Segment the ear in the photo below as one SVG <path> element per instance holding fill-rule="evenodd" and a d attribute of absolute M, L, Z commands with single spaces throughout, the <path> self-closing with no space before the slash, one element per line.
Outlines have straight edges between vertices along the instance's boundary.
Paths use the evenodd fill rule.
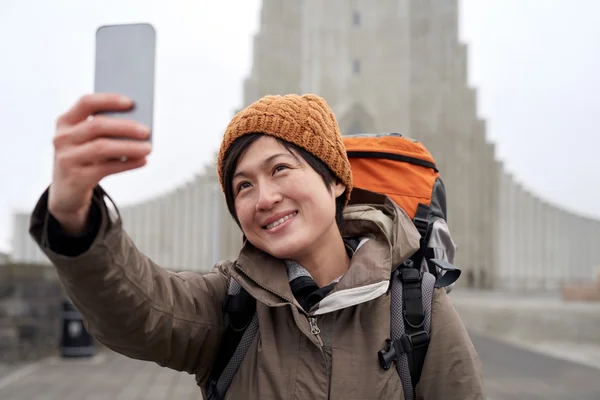
<path fill-rule="evenodd" d="M 337 181 L 332 185 L 334 197 L 337 198 L 342 195 L 345 191 L 346 189 L 346 185 L 344 185 L 341 181 Z"/>

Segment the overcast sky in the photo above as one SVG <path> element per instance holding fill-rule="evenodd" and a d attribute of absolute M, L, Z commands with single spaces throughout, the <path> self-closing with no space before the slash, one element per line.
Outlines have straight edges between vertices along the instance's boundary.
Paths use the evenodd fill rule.
<path fill-rule="evenodd" d="M 233 112 L 241 103 L 241 82 L 250 69 L 252 36 L 258 29 L 260 0 L 207 1 L 203 0 L 106 0 L 99 2 L 72 0 L 0 0 L 0 218 L 0 251 L 11 251 L 12 212 L 30 210 L 51 179 L 52 145 L 55 119 L 81 95 L 93 90 L 94 34 L 99 25 L 142 21 L 153 23 L 158 33 L 154 149 L 148 165 L 143 169 L 107 179 L 103 184 L 119 205 L 129 204 L 169 190 L 191 178 L 213 159 L 223 131 Z M 600 2 L 593 0 L 461 0 L 460 39 L 469 44 L 470 83 L 478 88 L 479 115 L 487 120 L 489 137 L 497 143 L 498 155 L 512 172 L 535 193 L 571 210 L 600 218 L 600 176 L 598 172 L 600 94 Z"/>

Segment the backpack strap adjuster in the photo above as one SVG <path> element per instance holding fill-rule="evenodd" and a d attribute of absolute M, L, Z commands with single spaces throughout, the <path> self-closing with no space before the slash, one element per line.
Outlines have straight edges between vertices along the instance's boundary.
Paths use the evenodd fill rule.
<path fill-rule="evenodd" d="M 413 350 L 425 347 L 430 343 L 430 337 L 428 333 L 424 330 L 411 334 L 407 334 L 403 335 L 400 339 L 403 348 L 406 353 L 411 353 Z"/>
<path fill-rule="evenodd" d="M 406 284 L 411 284 L 420 283 L 422 279 L 422 272 L 415 268 L 407 267 L 405 268 L 401 268 L 398 272 L 398 276 L 401 281 Z"/>
<path fill-rule="evenodd" d="M 413 219 L 413 223 L 419 232 L 421 236 L 422 244 L 425 244 L 428 238 L 430 225 L 429 215 L 431 211 L 430 206 L 420 203 L 419 203 Z"/>
<path fill-rule="evenodd" d="M 428 233 L 428 229 L 429 223 L 426 219 L 418 217 L 413 218 L 413 222 L 420 234 L 422 239 L 424 239 Z"/>
<path fill-rule="evenodd" d="M 227 295 L 223 308 L 225 313 L 229 319 L 229 325 L 234 332 L 243 332 L 249 325 L 256 310 L 256 302 L 246 290 L 242 288 L 238 294 L 234 295 Z"/>

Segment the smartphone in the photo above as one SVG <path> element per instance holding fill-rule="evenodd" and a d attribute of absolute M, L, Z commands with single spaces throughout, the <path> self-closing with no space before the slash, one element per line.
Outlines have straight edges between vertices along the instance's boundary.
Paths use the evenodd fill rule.
<path fill-rule="evenodd" d="M 149 140 L 152 140 L 154 106 L 156 35 L 154 27 L 147 23 L 133 24 L 107 25 L 99 27 L 96 32 L 95 75 L 95 92 L 111 92 L 125 95 L 132 99 L 134 104 L 130 110 L 114 112 L 104 112 L 101 114 L 119 118 L 131 119 L 142 123 L 148 126 L 151 132 Z"/>

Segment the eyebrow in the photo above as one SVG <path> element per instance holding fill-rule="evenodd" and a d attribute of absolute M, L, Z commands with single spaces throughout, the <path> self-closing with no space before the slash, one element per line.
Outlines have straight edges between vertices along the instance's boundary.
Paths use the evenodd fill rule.
<path fill-rule="evenodd" d="M 291 154 L 286 152 L 287 153 L 280 153 L 274 154 L 265 159 L 262 163 L 261 161 L 261 167 L 265 167 L 264 166 L 269 164 L 275 159 L 282 156 L 288 156 L 293 157 Z M 232 180 L 233 180 L 237 177 L 247 177 L 247 174 L 243 171 L 238 171 L 233 175 Z"/>

